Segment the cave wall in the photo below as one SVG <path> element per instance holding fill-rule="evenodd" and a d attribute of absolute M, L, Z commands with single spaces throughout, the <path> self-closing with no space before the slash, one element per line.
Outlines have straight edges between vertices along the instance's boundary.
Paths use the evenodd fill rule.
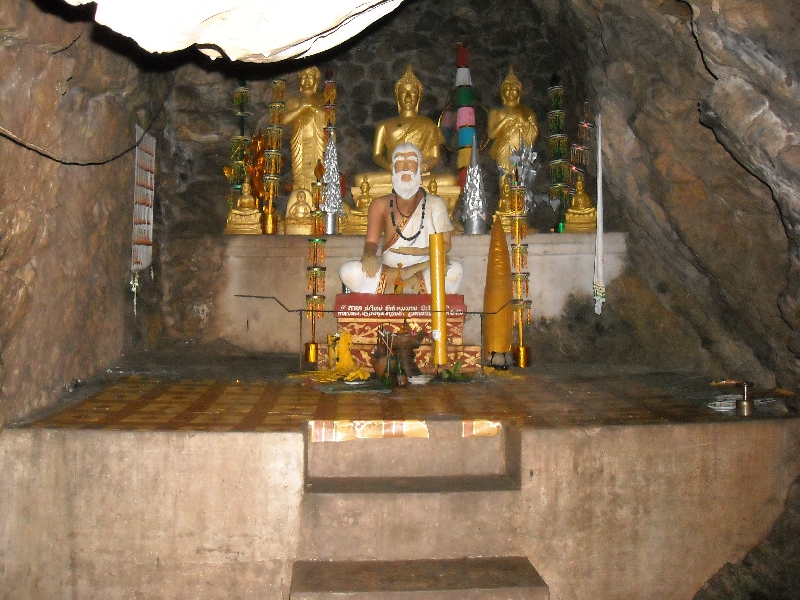
<path fill-rule="evenodd" d="M 797 11 L 790 3 L 760 4 L 750 20 L 751 3 L 732 2 L 535 0 L 530 3 L 430 2 L 409 0 L 394 14 L 317 62 L 324 70 L 332 66 L 339 89 L 339 159 L 345 177 L 370 167 L 370 143 L 375 123 L 396 113 L 392 86 L 409 60 L 426 87 L 420 111 L 436 119 L 452 89 L 455 43 L 462 40 L 470 46 L 472 79 L 489 109 L 500 104 L 496 92 L 511 62 L 525 85 L 523 101 L 538 113 L 541 131 L 537 149 L 545 156 L 546 89 L 552 72 L 564 78 L 573 128 L 584 97 L 603 113 L 607 229 L 628 231 L 632 269 L 618 285 L 609 287 L 604 314 L 593 319 L 587 299 L 577 298 L 561 320 L 533 324 L 528 332 L 535 361 L 604 361 L 703 370 L 718 376 L 751 378 L 764 385 L 795 385 L 799 373 L 795 345 L 797 271 L 792 206 L 796 193 L 796 141 L 790 133 L 797 110 L 795 37 L 787 29 Z M 308 63 L 233 70 L 212 63 L 187 66 L 177 71 L 178 92 L 169 104 L 174 162 L 162 167 L 173 183 L 165 187 L 165 323 L 172 339 L 211 339 L 214 334 L 206 328 L 221 259 L 213 241 L 224 226 L 226 185 L 219 173 L 237 126 L 228 107 L 237 76 L 244 76 L 253 90 L 252 132 L 265 122 L 268 79 L 278 75 L 288 78 L 288 94 L 297 93 L 295 72 Z M 187 266 L 181 259 L 195 246 L 198 253 Z M 191 299 L 180 292 L 189 287 L 197 291 Z M 207 237 L 201 244 L 186 240 Z"/>
<path fill-rule="evenodd" d="M 214 341 L 213 322 L 215 287 L 220 285 L 221 255 L 218 236 L 225 226 L 227 187 L 221 168 L 230 158 L 230 138 L 238 133 L 238 123 L 232 112 L 232 95 L 239 77 L 244 78 L 251 90 L 252 115 L 245 124 L 248 136 L 267 124 L 270 79 L 278 76 L 287 78 L 287 97 L 299 94 L 296 72 L 309 64 L 317 64 L 324 75 L 330 67 L 338 87 L 337 112 L 337 146 L 340 168 L 346 180 L 352 181 L 356 173 L 377 169 L 370 158 L 375 124 L 398 113 L 393 87 L 410 62 L 424 86 L 420 112 L 436 121 L 453 93 L 458 41 L 468 46 L 472 79 L 479 100 L 489 109 L 500 106 L 499 88 L 511 64 L 524 87 L 522 102 L 533 109 L 539 117 L 540 135 L 535 148 L 543 158 L 546 153 L 546 90 L 554 73 L 560 74 L 567 98 L 570 130 L 575 131 L 587 96 L 585 63 L 568 55 L 569 40 L 547 27 L 533 4 L 502 0 L 489 4 L 477 0 L 443 1 L 407 0 L 393 13 L 346 44 L 312 62 L 288 62 L 275 65 L 244 65 L 200 60 L 176 70 L 176 88 L 168 103 L 165 135 L 171 147 L 161 163 L 160 190 L 165 231 L 163 245 L 164 322 L 168 340 L 177 341 Z M 557 216 L 549 206 L 536 210 L 542 228 L 553 227 Z M 455 173 L 455 155 L 443 150 L 442 169 Z M 486 151 L 481 158 L 485 174 L 495 173 L 494 166 Z M 489 184 L 489 205 L 493 208 L 497 200 L 497 190 Z M 612 228 L 618 230 L 623 226 L 618 218 Z M 289 153 L 287 126 L 284 151 Z M 288 163 L 283 174 L 291 180 Z M 540 177 L 538 182 L 546 188 L 546 177 Z M 612 220 L 617 208 L 610 207 Z"/>
<path fill-rule="evenodd" d="M 581 298 L 558 320 L 530 327 L 537 360 L 637 362 L 675 368 L 697 368 L 727 376 L 746 376 L 764 384 L 794 385 L 797 380 L 797 290 L 800 280 L 796 243 L 798 166 L 797 139 L 797 8 L 790 3 L 536 0 L 528 4 L 409 0 L 394 14 L 316 63 L 333 68 L 340 91 L 340 161 L 346 177 L 370 167 L 369 150 L 374 123 L 395 113 L 393 85 L 409 60 L 426 86 L 421 112 L 435 118 L 451 92 L 456 41 L 470 44 L 472 77 L 485 105 L 498 106 L 497 90 L 511 62 L 526 87 L 523 101 L 539 113 L 541 133 L 537 150 L 544 151 L 546 86 L 553 71 L 561 73 L 574 116 L 585 98 L 603 111 L 608 228 L 628 231 L 632 268 L 618 286 L 610 286 L 603 316 L 594 320 Z M 132 334 L 149 344 L 214 338 L 207 328 L 222 257 L 219 241 L 225 218 L 226 183 L 221 174 L 236 127 L 229 98 L 239 76 L 253 88 L 252 131 L 265 121 L 269 79 L 286 75 L 293 93 L 300 62 L 258 67 L 186 60 L 172 75 L 164 68 L 144 76 L 129 51 L 114 52 L 90 23 L 90 13 L 49 0 L 0 2 L 0 16 L 5 41 L 0 71 L 2 128 L 62 158 L 55 161 L 2 137 L 0 264 L 0 343 L 3 413 L 8 420 L 52 403 L 65 383 L 87 377 L 115 360 L 130 341 L 124 333 L 132 299 L 127 288 L 128 239 L 132 156 L 125 153 L 135 120 L 148 125 L 170 95 L 157 126 L 159 137 L 157 282 L 147 281 Z"/>
<path fill-rule="evenodd" d="M 0 5 L 0 30 L 3 36 L 0 57 L 0 220 L 0 425 L 52 404 L 67 384 L 93 374 L 117 361 L 126 341 L 124 330 L 132 309 L 127 289 L 131 239 L 133 163 L 134 120 L 146 126 L 155 114 L 154 104 L 168 92 L 163 75 L 143 76 L 133 62 L 94 40 L 94 27 L 86 10 L 64 10 L 62 3 L 1 0 Z"/>
<path fill-rule="evenodd" d="M 589 63 L 588 83 L 603 114 L 604 153 L 609 201 L 619 203 L 625 213 L 633 268 L 667 309 L 699 337 L 702 350 L 715 363 L 718 374 L 746 376 L 765 384 L 795 385 L 798 374 L 797 357 L 786 345 L 795 335 L 787 324 L 787 315 L 796 314 L 796 217 L 792 212 L 798 189 L 796 122 L 800 100 L 797 82 L 798 47 L 797 6 L 789 2 L 681 2 L 673 0 L 631 1 L 542 0 L 538 3 L 551 27 L 571 29 Z"/>

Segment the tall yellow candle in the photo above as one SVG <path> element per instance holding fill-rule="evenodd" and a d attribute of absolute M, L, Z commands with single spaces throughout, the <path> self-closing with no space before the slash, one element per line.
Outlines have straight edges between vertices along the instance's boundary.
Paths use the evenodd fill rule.
<path fill-rule="evenodd" d="M 447 365 L 447 334 L 445 284 L 445 271 L 446 257 L 444 246 L 444 238 L 442 232 L 429 235 L 431 286 L 432 336 L 434 340 L 433 361 L 435 365 Z"/>
<path fill-rule="evenodd" d="M 491 357 L 491 352 L 500 352 L 505 353 L 511 351 L 513 319 L 513 313 L 511 305 L 513 294 L 510 256 L 507 242 L 499 215 L 496 215 L 491 234 L 487 265 L 486 285 L 484 294 L 483 351 L 486 358 Z"/>

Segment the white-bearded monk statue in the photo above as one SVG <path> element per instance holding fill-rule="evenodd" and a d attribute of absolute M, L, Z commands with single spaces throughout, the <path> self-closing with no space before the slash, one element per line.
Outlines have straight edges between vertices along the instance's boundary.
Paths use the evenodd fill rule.
<path fill-rule="evenodd" d="M 365 293 L 430 293 L 431 286 L 430 277 L 429 234 L 443 232 L 445 252 L 450 250 L 453 225 L 450 220 L 446 203 L 439 196 L 428 194 L 422 186 L 421 172 L 423 157 L 419 149 L 411 143 L 401 143 L 394 147 L 391 160 L 393 191 L 372 201 L 368 209 L 367 229 L 362 260 L 345 262 L 340 269 L 341 282 L 352 292 Z M 448 262 L 445 280 L 445 290 L 447 294 L 457 293 L 463 276 L 463 266 L 457 262 Z M 376 253 L 382 232 L 385 234 L 383 249 L 379 257 Z"/>

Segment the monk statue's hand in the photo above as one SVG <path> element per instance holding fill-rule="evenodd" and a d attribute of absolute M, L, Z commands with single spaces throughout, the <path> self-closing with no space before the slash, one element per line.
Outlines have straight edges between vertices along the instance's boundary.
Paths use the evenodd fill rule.
<path fill-rule="evenodd" d="M 369 253 L 364 253 L 361 258 L 362 267 L 362 271 L 369 277 L 373 277 L 377 274 L 380 267 L 380 260 L 377 255 Z"/>

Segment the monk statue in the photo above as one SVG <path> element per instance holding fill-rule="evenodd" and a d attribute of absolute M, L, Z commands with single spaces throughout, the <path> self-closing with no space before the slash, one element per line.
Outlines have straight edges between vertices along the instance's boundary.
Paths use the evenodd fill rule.
<path fill-rule="evenodd" d="M 595 208 L 591 199 L 584 189 L 585 185 L 583 176 L 579 175 L 575 185 L 576 189 L 565 215 L 564 232 L 588 232 L 595 231 L 597 227 L 597 209 Z"/>
<path fill-rule="evenodd" d="M 284 233 L 287 235 L 312 235 L 314 228 L 312 212 L 313 208 L 310 202 L 310 193 L 301 188 L 293 190 L 289 197 L 284 225 Z"/>
<path fill-rule="evenodd" d="M 292 132 L 290 141 L 293 183 L 295 189 L 311 190 L 312 183 L 316 182 L 314 171 L 318 162 L 325 158 L 324 129 L 326 125 L 323 95 L 317 92 L 321 79 L 321 73 L 317 67 L 312 66 L 303 70 L 298 73 L 300 96 L 287 99 L 284 115 L 284 124 L 292 124 Z"/>
<path fill-rule="evenodd" d="M 252 195 L 250 180 L 245 180 L 242 185 L 242 193 L 237 200 L 235 207 L 230 209 L 227 219 L 226 226 L 224 233 L 229 235 L 244 234 L 262 234 L 261 219 L 261 214 L 258 209 L 256 198 Z"/>
<path fill-rule="evenodd" d="M 450 250 L 453 226 L 448 215 L 447 205 L 441 197 L 428 193 L 422 186 L 423 153 L 414 145 L 406 142 L 394 145 L 391 166 L 393 189 L 392 193 L 374 199 L 369 206 L 367 230 L 361 261 L 348 261 L 340 267 L 340 280 L 351 292 L 368 293 L 394 293 L 400 289 L 405 293 L 431 293 L 429 247 L 429 234 L 443 232 L 445 252 Z M 457 293 L 463 275 L 463 266 L 457 262 L 449 262 L 445 278 L 445 293 Z M 376 254 L 381 233 L 385 233 L 383 248 L 380 257 Z"/>
<path fill-rule="evenodd" d="M 489 154 L 498 166 L 501 172 L 501 178 L 507 174 L 513 174 L 513 166 L 511 162 L 511 152 L 519 151 L 522 145 L 532 147 L 537 139 L 538 131 L 536 116 L 532 110 L 520 104 L 522 93 L 522 84 L 513 72 L 513 68 L 509 68 L 509 72 L 501 86 L 500 93 L 503 104 L 502 108 L 490 110 L 488 120 L 488 131 L 490 139 L 494 140 Z"/>
<path fill-rule="evenodd" d="M 372 154 L 373 162 L 384 171 L 356 174 L 352 191 L 354 199 L 358 193 L 363 179 L 368 178 L 374 196 L 389 194 L 392 188 L 391 157 L 396 146 L 401 143 L 411 143 L 419 149 L 422 155 L 421 169 L 423 182 L 426 186 L 431 172 L 440 162 L 440 145 L 444 143 L 444 137 L 435 122 L 426 116 L 419 115 L 419 108 L 423 90 L 421 82 L 414 74 L 410 63 L 404 75 L 395 83 L 395 94 L 398 110 L 398 116 L 377 123 L 374 137 Z M 437 176 L 441 196 L 445 198 L 451 215 L 460 194 L 460 188 L 454 175 L 440 172 Z"/>

